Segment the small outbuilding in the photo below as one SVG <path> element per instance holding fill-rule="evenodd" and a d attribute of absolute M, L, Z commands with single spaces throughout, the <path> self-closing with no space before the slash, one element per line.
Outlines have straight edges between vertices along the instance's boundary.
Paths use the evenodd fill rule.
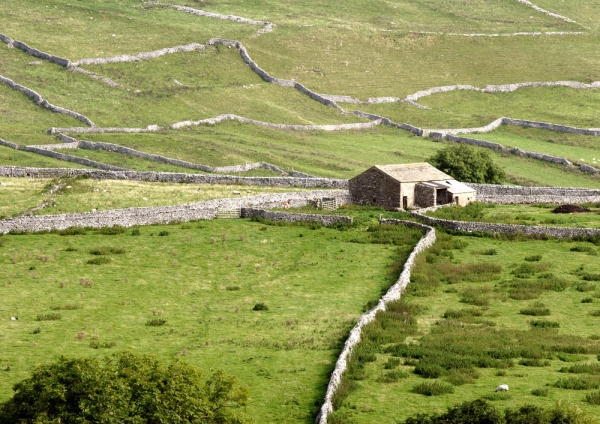
<path fill-rule="evenodd" d="M 475 200 L 476 196 L 475 190 L 451 177 L 428 163 L 411 163 L 413 164 L 376 165 L 349 180 L 349 187 L 352 203 L 364 205 L 380 206 L 390 210 L 406 210 L 410 208 L 421 207 L 421 208 L 452 203 L 464 206 Z"/>

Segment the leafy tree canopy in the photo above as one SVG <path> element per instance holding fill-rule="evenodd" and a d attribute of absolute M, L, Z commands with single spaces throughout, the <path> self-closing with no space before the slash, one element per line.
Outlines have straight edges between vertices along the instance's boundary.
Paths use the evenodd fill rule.
<path fill-rule="evenodd" d="M 438 151 L 429 161 L 432 165 L 453 177 L 458 181 L 478 183 L 501 184 L 506 177 L 505 173 L 502 168 L 495 164 L 489 153 L 481 150 L 477 150 L 462 144 L 447 147 Z"/>
<path fill-rule="evenodd" d="M 103 358 L 73 358 L 61 357 L 56 363 L 40 365 L 35 368 L 31 377 L 14 385 L 15 395 L 0 406 L 0 424 L 31 423 L 125 423 L 129 424 L 180 423 L 239 424 L 244 421 L 236 414 L 235 408 L 245 405 L 248 398 L 247 388 L 239 385 L 235 377 L 227 376 L 221 371 L 214 372 L 205 382 L 200 370 L 181 361 L 165 367 L 152 356 L 124 352 Z"/>

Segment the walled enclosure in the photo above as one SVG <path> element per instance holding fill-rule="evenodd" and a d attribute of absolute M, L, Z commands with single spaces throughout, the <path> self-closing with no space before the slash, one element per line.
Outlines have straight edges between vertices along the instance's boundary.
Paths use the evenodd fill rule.
<path fill-rule="evenodd" d="M 243 198 L 230 198 L 213 200 L 187 205 L 159 207 L 143 207 L 74 214 L 22 217 L 0 220 L 0 234 L 5 234 L 11 231 L 17 232 L 24 231 L 34 232 L 39 231 L 61 230 L 71 227 L 91 227 L 95 228 L 117 226 L 127 227 L 141 225 L 159 224 L 175 222 L 184 222 L 192 220 L 216 218 L 218 209 L 227 210 L 250 207 L 272 208 L 281 206 L 285 203 L 292 207 L 300 207 L 308 204 L 315 199 L 326 197 L 335 197 L 339 204 L 349 203 L 349 197 L 346 191 L 340 190 L 320 190 L 304 192 L 266 194 Z"/>

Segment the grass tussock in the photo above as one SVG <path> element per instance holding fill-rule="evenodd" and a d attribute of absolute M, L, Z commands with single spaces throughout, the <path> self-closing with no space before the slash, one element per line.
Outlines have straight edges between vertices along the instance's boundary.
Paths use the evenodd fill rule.
<path fill-rule="evenodd" d="M 99 256 L 88 260 L 86 263 L 92 265 L 102 265 L 107 264 L 111 262 L 111 259 L 103 256 Z"/>
<path fill-rule="evenodd" d="M 57 313 L 50 313 L 48 314 L 38 314 L 36 318 L 36 321 L 50 321 L 59 320 L 62 318 L 61 314 Z"/>
<path fill-rule="evenodd" d="M 123 254 L 125 253 L 125 249 L 118 247 L 112 247 L 103 246 L 99 247 L 96 247 L 89 250 L 89 253 L 93 255 L 99 256 L 113 254 Z"/>
<path fill-rule="evenodd" d="M 550 311 L 549 308 L 547 308 L 545 304 L 541 302 L 536 302 L 526 308 L 522 309 L 521 309 L 519 313 L 524 315 L 535 316 L 546 316 L 550 315 Z"/>
<path fill-rule="evenodd" d="M 454 393 L 454 388 L 450 385 L 442 383 L 436 381 L 434 382 L 423 382 L 413 386 L 412 391 L 414 393 L 423 395 L 428 396 L 437 396 Z"/>

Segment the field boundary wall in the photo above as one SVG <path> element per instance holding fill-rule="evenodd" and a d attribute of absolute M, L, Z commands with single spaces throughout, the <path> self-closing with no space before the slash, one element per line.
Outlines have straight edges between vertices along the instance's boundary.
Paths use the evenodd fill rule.
<path fill-rule="evenodd" d="M 213 219 L 217 217 L 218 209 L 227 210 L 252 207 L 269 208 L 281 207 L 285 205 L 292 207 L 300 207 L 309 204 L 317 199 L 325 197 L 335 197 L 341 205 L 347 203 L 351 200 L 346 190 L 318 190 L 316 191 L 265 194 L 247 197 L 216 199 L 193 204 L 157 207 L 143 207 L 71 214 L 37 216 L 29 217 L 25 216 L 0 220 L 0 234 L 24 231 L 31 232 L 42 231 L 61 230 L 71 227 L 91 227 L 96 228 L 116 226 L 128 227 L 141 225 L 164 224 L 176 222 L 184 222 L 201 219 Z"/>
<path fill-rule="evenodd" d="M 393 219 L 381 219 L 380 223 L 384 224 L 399 225 L 403 225 L 424 230 L 425 234 L 419 241 L 412 251 L 405 263 L 402 271 L 397 281 L 379 301 L 375 307 L 361 316 L 357 323 L 350 332 L 330 378 L 324 401 L 316 421 L 319 424 L 327 424 L 328 415 L 333 412 L 333 407 L 332 400 L 341 382 L 343 375 L 347 368 L 347 364 L 354 348 L 361 340 L 361 333 L 363 328 L 375 319 L 376 315 L 379 311 L 385 311 L 388 303 L 400 299 L 403 292 L 410 281 L 410 277 L 417 255 L 435 243 L 436 239 L 435 231 L 432 227 L 418 223 Z"/>

